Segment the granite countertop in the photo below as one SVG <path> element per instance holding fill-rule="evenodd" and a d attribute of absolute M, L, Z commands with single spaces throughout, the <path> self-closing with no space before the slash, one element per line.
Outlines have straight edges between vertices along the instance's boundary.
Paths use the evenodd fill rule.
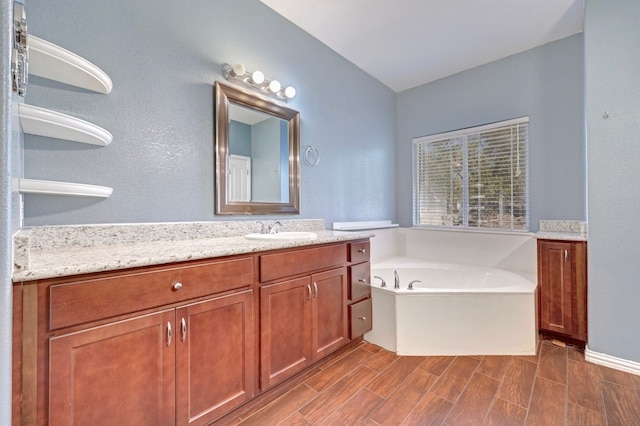
<path fill-rule="evenodd" d="M 298 247 L 368 238 L 374 235 L 369 232 L 328 231 L 324 229 L 324 221 L 312 220 L 302 220 L 288 221 L 282 220 L 282 231 L 314 231 L 318 236 L 313 240 L 283 240 L 273 241 L 247 240 L 243 235 L 259 231 L 262 222 L 234 222 L 232 231 L 221 223 L 120 225 L 68 227 L 49 227 L 20 231 L 14 238 L 14 264 L 13 281 L 26 281 L 145 266 L 258 252 L 279 249 Z"/>
<path fill-rule="evenodd" d="M 587 241 L 587 222 L 571 220 L 540 220 L 540 231 L 534 234 L 535 239 L 559 240 L 570 241 Z"/>
<path fill-rule="evenodd" d="M 587 236 L 579 233 L 563 232 L 539 232 L 533 235 L 537 239 L 555 240 L 576 241 L 587 241 Z"/>

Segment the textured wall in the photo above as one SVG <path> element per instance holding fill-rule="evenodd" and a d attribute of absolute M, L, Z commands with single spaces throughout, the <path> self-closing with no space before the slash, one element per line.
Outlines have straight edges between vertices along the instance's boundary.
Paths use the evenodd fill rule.
<path fill-rule="evenodd" d="M 296 87 L 298 94 L 288 106 L 301 112 L 301 149 L 313 144 L 321 153 L 321 162 L 315 169 L 302 165 L 301 218 L 324 218 L 330 226 L 331 221 L 395 219 L 395 93 L 256 0 L 130 1 L 29 0 L 30 32 L 89 59 L 110 75 L 115 87 L 108 97 L 33 77 L 27 103 L 57 110 L 94 122 L 112 132 L 115 140 L 106 149 L 28 135 L 25 142 L 25 176 L 32 178 L 79 182 L 114 187 L 113 196 L 106 200 L 36 195 L 25 196 L 25 220 L 27 225 L 128 222 L 181 221 L 231 219 L 213 214 L 213 82 L 221 79 L 221 64 L 241 62 L 250 70 L 260 69 L 268 77 Z"/>
<path fill-rule="evenodd" d="M 640 265 L 638 261 L 640 234 L 637 215 L 640 210 L 640 90 L 640 57 L 637 52 L 640 41 L 640 3 L 636 0 L 619 0 L 614 2 L 602 0 L 588 0 L 586 5 L 585 30 L 585 56 L 588 141 L 589 235 L 588 269 L 589 283 L 589 348 L 594 351 L 640 363 L 640 331 L 638 327 L 640 299 Z M 607 110 L 609 114 L 608 120 L 602 117 Z"/>
<path fill-rule="evenodd" d="M 533 49 L 400 93 L 397 102 L 397 182 L 398 216 L 401 226 L 412 225 L 412 138 L 529 115 L 530 119 L 529 133 L 530 141 L 530 230 L 537 231 L 539 219 L 567 219 L 584 220 L 586 216 L 586 155 L 584 123 L 583 34 L 573 36 Z"/>

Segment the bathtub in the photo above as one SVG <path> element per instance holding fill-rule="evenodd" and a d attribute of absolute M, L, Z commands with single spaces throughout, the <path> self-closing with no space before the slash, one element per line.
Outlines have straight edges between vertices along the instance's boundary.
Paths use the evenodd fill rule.
<path fill-rule="evenodd" d="M 371 270 L 372 281 L 373 329 L 364 336 L 366 340 L 401 355 L 532 355 L 536 353 L 537 337 L 536 277 L 493 268 L 469 266 L 436 262 L 406 257 L 395 257 L 373 264 Z M 394 290 L 394 270 L 398 273 L 401 288 Z M 378 276 L 385 280 L 387 287 L 381 287 L 381 281 L 373 276 Z M 407 288 L 409 283 L 415 280 L 412 291 Z"/>

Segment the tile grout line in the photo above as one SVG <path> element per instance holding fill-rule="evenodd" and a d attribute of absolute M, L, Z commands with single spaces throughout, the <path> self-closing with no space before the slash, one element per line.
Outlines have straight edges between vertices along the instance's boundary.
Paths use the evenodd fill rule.
<path fill-rule="evenodd" d="M 431 393 L 430 391 L 451 366 L 454 362 L 458 356 L 453 356 L 453 358 L 449 364 L 445 369 L 438 377 L 438 378 L 429 388 L 416 403 L 403 419 L 400 423 L 401 424 L 413 413 L 418 405 L 425 397 Z M 449 410 L 443 418 L 443 423 L 442 421 L 441 426 L 445 421 L 453 407 L 454 403 Z M 438 396 L 434 394 L 436 397 L 448 402 L 452 402 Z M 432 374 L 428 370 L 427 373 Z M 427 370 L 422 370 L 425 371 Z"/>
<path fill-rule="evenodd" d="M 477 365 L 473 371 L 470 375 L 461 391 L 454 402 L 453 403 L 449 411 L 445 417 L 444 418 L 443 424 L 447 423 L 448 416 L 450 415 L 452 410 L 453 410 L 460 398 L 464 393 L 472 378 L 477 371 L 480 365 L 484 359 L 484 356 L 483 358 Z M 450 365 L 450 367 L 453 363 L 453 360 Z M 474 357 L 469 357 L 472 358 Z M 448 370 L 449 366 L 447 369 Z M 477 373 L 480 374 L 482 373 Z"/>
<path fill-rule="evenodd" d="M 542 347 L 540 346 L 540 353 L 536 355 L 538 355 L 537 363 L 535 364 L 536 366 L 533 378 L 533 383 L 530 390 L 529 395 L 528 402 L 526 410 L 526 413 L 523 425 L 526 426 L 527 424 L 530 412 L 531 404 L 532 397 L 535 390 L 537 379 L 538 370 L 540 365 L 540 360 L 542 353 Z M 538 344 L 542 346 L 542 341 Z"/>
<path fill-rule="evenodd" d="M 389 395 L 390 396 L 402 386 L 402 384 L 406 382 L 411 374 L 417 370 L 420 370 L 425 372 L 428 374 L 432 374 L 428 371 L 420 369 L 420 365 L 422 365 L 422 362 L 412 370 L 411 373 L 407 374 L 407 375 Z M 418 403 L 422 398 L 420 398 L 414 405 L 407 415 L 399 422 L 401 423 L 406 419 L 413 410 L 414 410 Z M 382 404 L 388 401 L 388 397 L 385 398 L 381 397 L 383 400 L 377 406 L 372 409 L 370 413 L 372 412 Z M 391 363 L 387 368 L 389 367 L 397 361 L 397 360 L 401 358 L 399 357 Z M 368 415 L 367 419 L 371 420 L 377 424 L 380 424 L 371 419 Z M 428 388 L 429 389 L 431 389 L 434 385 L 437 380 Z M 423 398 L 428 392 L 428 390 L 427 391 L 423 393 Z M 424 356 L 423 362 L 429 356 Z M 386 371 L 386 368 L 379 372 L 380 375 L 385 369 Z M 365 385 L 364 389 L 367 389 Z M 375 378 L 369 383 L 370 384 Z"/>
<path fill-rule="evenodd" d="M 506 371 L 513 358 L 513 356 L 509 356 L 509 358 L 504 368 L 500 379 L 499 380 L 499 384 L 498 388 L 497 388 L 488 410 L 483 420 L 482 424 L 485 424 L 489 415 L 489 414 L 493 408 L 497 399 L 499 400 L 498 395 L 502 387 L 504 382 L 504 378 L 506 375 Z M 481 374 L 483 373 L 478 373 Z M 491 376 L 486 376 L 489 377 Z"/>
<path fill-rule="evenodd" d="M 376 373 L 376 375 L 365 385 L 359 390 L 332 411 L 323 417 L 322 421 L 326 420 L 329 417 L 335 412 L 337 411 L 355 396 L 359 391 L 363 389 L 367 389 L 367 386 L 381 374 L 386 368 L 379 372 L 376 371 L 362 364 L 362 368 L 366 368 Z M 302 416 L 309 423 L 313 424 L 308 418 L 298 411 L 307 405 L 323 394 L 331 389 L 336 386 L 337 382 L 320 392 L 316 392 L 318 393 L 313 399 L 309 401 L 305 404 L 297 409 L 296 412 Z M 349 374 L 344 375 L 342 378 L 346 377 L 355 370 L 351 370 Z M 376 354 L 370 353 L 371 354 L 368 360 L 372 358 Z M 389 366 L 397 361 L 396 358 Z M 356 347 L 360 349 L 360 345 Z M 347 353 L 351 355 L 351 352 Z M 304 383 L 306 386 L 306 381 Z"/>
<path fill-rule="evenodd" d="M 605 403 L 604 396 L 604 392 L 602 384 L 603 380 L 604 381 L 602 377 L 602 373 L 598 367 L 598 386 L 600 391 L 600 395 L 603 409 L 602 408 L 604 418 L 605 420 L 605 425 L 609 424 L 608 418 L 607 407 Z"/>

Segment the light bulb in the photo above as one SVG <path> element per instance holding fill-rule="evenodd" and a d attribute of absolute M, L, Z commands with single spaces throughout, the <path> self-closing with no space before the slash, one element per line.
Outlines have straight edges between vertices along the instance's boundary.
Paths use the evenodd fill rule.
<path fill-rule="evenodd" d="M 260 71 L 257 70 L 253 72 L 252 77 L 251 77 L 253 82 L 257 84 L 262 84 L 264 81 L 264 74 Z"/>
<path fill-rule="evenodd" d="M 284 93 L 287 98 L 291 99 L 296 96 L 296 91 L 294 87 L 290 86 L 289 86 L 285 89 Z"/>
<path fill-rule="evenodd" d="M 246 69 L 244 65 L 242 64 L 234 64 L 232 67 L 233 73 L 237 76 L 239 77 L 244 75 L 246 71 Z"/>
<path fill-rule="evenodd" d="M 281 84 L 280 82 L 276 80 L 272 80 L 269 85 L 269 90 L 274 93 L 275 93 L 279 92 L 281 88 Z"/>

